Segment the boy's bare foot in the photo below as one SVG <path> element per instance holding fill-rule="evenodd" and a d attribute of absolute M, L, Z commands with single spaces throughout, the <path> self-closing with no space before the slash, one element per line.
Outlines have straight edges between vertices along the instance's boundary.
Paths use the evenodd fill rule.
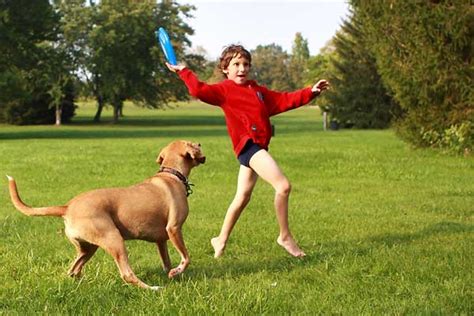
<path fill-rule="evenodd" d="M 216 237 L 211 239 L 211 244 L 213 247 L 215 252 L 214 257 L 215 258 L 216 258 L 220 257 L 223 253 L 225 248 L 225 244 L 221 243 L 219 239 L 219 237 Z"/>
<path fill-rule="evenodd" d="M 277 243 L 281 246 L 291 255 L 295 257 L 303 257 L 307 255 L 298 247 L 298 246 L 295 241 L 291 236 L 285 239 L 283 239 L 280 235 L 277 240 Z"/>

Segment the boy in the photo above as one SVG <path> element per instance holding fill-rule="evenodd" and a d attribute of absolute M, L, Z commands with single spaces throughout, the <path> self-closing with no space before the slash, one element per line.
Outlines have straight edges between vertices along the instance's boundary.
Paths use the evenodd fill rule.
<path fill-rule="evenodd" d="M 257 180 L 259 176 L 272 185 L 275 190 L 274 204 L 280 231 L 276 242 L 294 257 L 302 257 L 306 254 L 299 248 L 290 231 L 288 220 L 288 203 L 291 187 L 290 183 L 268 151 L 268 147 L 271 136 L 271 127 L 269 117 L 309 103 L 315 97 L 328 88 L 330 84 L 325 80 L 320 80 L 314 86 L 292 92 L 277 92 L 258 85 L 254 80 L 248 80 L 251 64 L 251 55 L 246 49 L 239 45 L 230 45 L 221 53 L 219 67 L 227 79 L 215 84 L 207 84 L 198 80 L 195 74 L 183 65 L 174 66 L 167 63 L 167 67 L 172 71 L 177 73 L 186 85 L 191 95 L 209 104 L 219 106 L 224 111 L 228 132 L 233 144 L 234 151 L 241 165 L 239 170 L 236 194 L 227 211 L 219 236 L 211 239 L 211 243 L 214 249 L 216 258 L 222 255 L 231 232 L 240 215 L 248 203 Z"/>

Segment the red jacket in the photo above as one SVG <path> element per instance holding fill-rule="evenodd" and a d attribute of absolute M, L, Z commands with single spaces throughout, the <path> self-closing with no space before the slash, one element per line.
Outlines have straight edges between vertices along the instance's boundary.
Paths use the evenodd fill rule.
<path fill-rule="evenodd" d="M 276 92 L 259 85 L 254 81 L 249 81 L 244 85 L 238 85 L 234 81 L 227 79 L 215 84 L 208 84 L 200 81 L 194 73 L 187 68 L 178 72 L 179 77 L 183 80 L 192 96 L 197 98 L 204 102 L 220 107 L 224 111 L 228 132 L 232 141 L 235 154 L 238 156 L 249 138 L 266 150 L 270 142 L 271 134 L 271 130 L 270 117 L 277 114 L 299 107 L 310 102 L 315 96 L 310 87 L 292 92 Z"/>

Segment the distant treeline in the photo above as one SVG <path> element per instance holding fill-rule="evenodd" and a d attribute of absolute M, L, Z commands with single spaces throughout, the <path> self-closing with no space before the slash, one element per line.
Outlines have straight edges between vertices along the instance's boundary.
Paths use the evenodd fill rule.
<path fill-rule="evenodd" d="M 277 44 L 256 46 L 252 51 L 252 76 L 261 84 L 277 90 L 291 90 L 315 83 L 320 77 L 331 81 L 332 89 L 315 102 L 328 112 L 331 120 L 342 128 L 385 128 L 393 125 L 401 137 L 416 146 L 437 147 L 451 151 L 469 153 L 473 145 L 473 87 L 472 44 L 474 24 L 474 8 L 468 1 L 367 1 L 351 0 L 351 13 L 336 35 L 317 56 L 309 56 L 308 40 L 296 32 L 291 53 L 286 52 Z M 41 0 L 36 1 L 6 0 L 0 2 L 0 121 L 15 124 L 36 124 L 69 122 L 74 114 L 76 97 L 95 98 L 98 110 L 93 120 L 99 121 L 104 106 L 113 106 L 115 122 L 120 119 L 125 99 L 140 106 L 159 108 L 173 101 L 186 100 L 188 95 L 183 84 L 167 70 L 154 36 L 157 25 L 168 29 L 179 60 L 183 61 L 204 80 L 214 82 L 224 78 L 217 69 L 215 60 L 205 60 L 206 51 L 201 48 L 192 50 L 189 36 L 193 34 L 192 25 L 186 24 L 195 9 L 192 5 L 181 5 L 172 1 L 125 1 Z"/>

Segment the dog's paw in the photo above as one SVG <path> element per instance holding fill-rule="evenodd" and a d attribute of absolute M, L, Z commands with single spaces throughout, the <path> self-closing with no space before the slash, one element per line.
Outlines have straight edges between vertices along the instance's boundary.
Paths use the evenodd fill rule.
<path fill-rule="evenodd" d="M 165 288 L 162 286 L 150 286 L 149 289 L 155 291 L 161 290 Z"/>
<path fill-rule="evenodd" d="M 175 277 L 183 272 L 183 269 L 180 267 L 176 267 L 178 268 L 171 269 L 168 274 L 168 276 L 170 279 Z"/>

